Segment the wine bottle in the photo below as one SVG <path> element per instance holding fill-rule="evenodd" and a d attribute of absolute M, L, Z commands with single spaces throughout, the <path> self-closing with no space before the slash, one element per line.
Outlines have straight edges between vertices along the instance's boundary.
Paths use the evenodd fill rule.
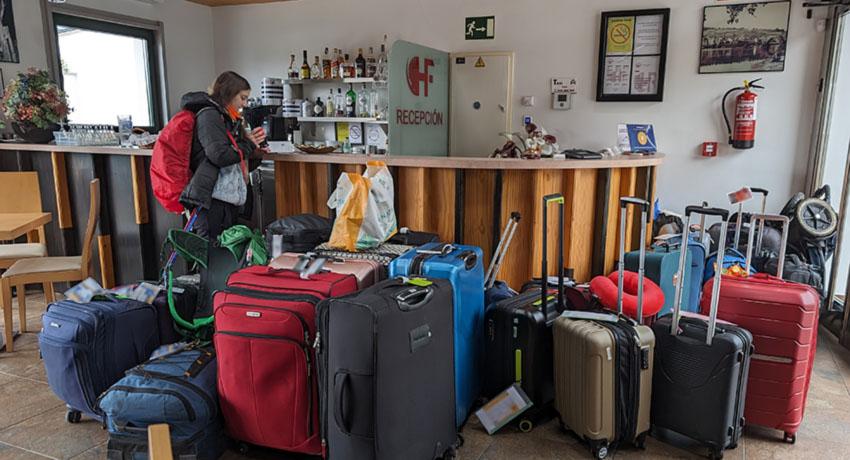
<path fill-rule="evenodd" d="M 307 52 L 305 49 L 303 52 L 303 62 L 301 66 L 299 75 L 301 80 L 306 80 L 310 79 L 310 69 L 307 58 Z"/>
<path fill-rule="evenodd" d="M 366 61 L 363 55 L 363 49 L 359 47 L 358 51 L 358 55 L 355 59 L 355 75 L 357 78 L 361 78 L 365 76 L 366 70 Z"/>
<path fill-rule="evenodd" d="M 356 117 L 356 112 L 357 96 L 353 88 L 353 84 L 349 84 L 350 88 L 346 94 L 345 101 L 345 112 L 347 117 Z"/>

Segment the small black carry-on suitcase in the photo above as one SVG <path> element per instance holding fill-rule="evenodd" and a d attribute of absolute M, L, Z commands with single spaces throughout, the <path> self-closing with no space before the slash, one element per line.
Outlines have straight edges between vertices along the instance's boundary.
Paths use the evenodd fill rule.
<path fill-rule="evenodd" d="M 742 432 L 746 384 L 751 356 L 753 352 L 752 335 L 747 330 L 728 323 L 717 324 L 717 311 L 722 272 L 717 269 L 714 278 L 709 317 L 693 314 L 681 317 L 682 289 L 681 283 L 677 286 L 673 313 L 660 318 L 652 326 L 656 339 L 651 421 L 657 436 L 667 430 L 686 436 L 708 447 L 714 460 L 722 458 L 724 450 L 735 448 Z M 688 206 L 686 210 L 687 222 L 684 239 L 693 214 L 718 216 L 723 219 L 721 235 L 726 235 L 728 223 L 728 211 L 721 209 Z M 718 253 L 724 253 L 726 239 L 720 238 Z M 679 279 L 684 279 L 683 264 L 680 260 Z"/>
<path fill-rule="evenodd" d="M 324 458 L 365 460 L 426 459 L 443 458 L 454 454 L 458 441 L 455 419 L 454 335 L 452 286 L 448 280 L 419 278 L 409 279 L 398 278 L 384 281 L 351 295 L 322 301 L 317 308 L 318 330 L 315 343 L 319 364 L 321 431 Z"/>
<path fill-rule="evenodd" d="M 561 194 L 544 196 L 543 210 L 542 279 L 548 279 L 547 240 L 548 205 L 555 203 L 559 205 L 558 218 L 558 285 L 557 296 L 550 290 L 545 291 L 539 287 L 532 287 L 522 294 L 496 303 L 485 313 L 485 337 L 484 396 L 491 399 L 515 383 L 519 383 L 522 389 L 533 403 L 533 407 L 523 413 L 519 420 L 519 428 L 523 431 L 530 431 L 535 425 L 554 415 L 553 342 L 552 325 L 563 307 L 564 274 L 563 265 L 564 231 L 564 199 Z"/>

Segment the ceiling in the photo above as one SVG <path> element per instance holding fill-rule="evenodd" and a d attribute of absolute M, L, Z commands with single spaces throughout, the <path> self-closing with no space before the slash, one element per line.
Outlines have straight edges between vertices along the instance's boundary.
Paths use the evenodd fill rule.
<path fill-rule="evenodd" d="M 284 1 L 290 1 L 288 0 L 188 0 L 190 2 L 209 6 L 214 7 L 218 6 L 241 5 L 277 2 Z"/>

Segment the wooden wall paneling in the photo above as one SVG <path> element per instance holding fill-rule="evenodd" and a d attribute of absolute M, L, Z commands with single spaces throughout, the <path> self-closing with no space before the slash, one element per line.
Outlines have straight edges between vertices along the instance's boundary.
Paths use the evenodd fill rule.
<path fill-rule="evenodd" d="M 543 205 L 542 198 L 547 195 L 558 193 L 564 194 L 564 171 L 552 170 L 537 170 L 532 173 L 532 192 L 527 198 L 531 205 L 531 211 L 528 218 L 533 234 L 540 234 L 541 236 L 532 238 L 531 249 L 531 266 L 533 270 L 534 276 L 540 276 L 542 272 L 542 232 L 544 223 L 542 219 Z M 547 246 L 548 263 L 547 268 L 548 274 L 553 275 L 557 274 L 557 237 L 558 225 L 557 221 L 558 207 L 554 204 L 549 206 L 547 228 L 548 239 Z M 564 223 L 566 234 L 567 211 L 567 203 L 569 196 L 565 197 Z M 503 225 L 513 210 L 505 209 Z M 565 238 L 564 249 L 565 254 L 568 248 Z M 566 254 L 563 259 L 566 263 Z"/>
<path fill-rule="evenodd" d="M 45 212 L 51 213 L 53 220 L 45 226 L 45 243 L 48 251 L 48 255 L 55 256 L 59 256 L 66 255 L 65 248 L 65 241 L 63 237 L 63 230 L 60 229 L 58 223 L 55 194 L 51 154 L 39 152 L 27 152 L 26 154 L 32 156 L 32 170 L 38 174 L 39 186 L 41 193 L 41 209 Z"/>
<path fill-rule="evenodd" d="M 464 173 L 463 202 L 464 213 L 463 218 L 463 237 L 460 243 L 481 247 L 484 253 L 484 262 L 485 266 L 489 265 L 492 253 L 494 200 L 496 181 L 496 172 L 483 170 L 469 170 Z M 512 255 L 516 248 L 508 252 L 507 257 Z M 507 264 L 513 263 L 510 259 Z"/>
<path fill-rule="evenodd" d="M 426 193 L 426 172 L 425 168 L 420 168 L 400 168 L 397 180 L 399 181 L 399 206 L 397 210 L 399 227 L 407 227 L 413 230 L 421 230 L 425 228 L 426 208 L 431 204 Z"/>
<path fill-rule="evenodd" d="M 642 193 L 637 192 L 637 168 L 621 168 L 620 193 L 620 197 L 642 196 Z M 627 215 L 625 237 L 625 245 L 626 253 L 636 248 L 636 239 L 632 238 L 635 222 L 640 218 L 640 214 L 635 207 L 630 206 L 626 210 Z M 619 249 L 619 238 L 617 244 Z M 619 230 L 619 220 L 617 223 Z"/>
<path fill-rule="evenodd" d="M 331 165 L 315 164 L 313 167 L 313 175 L 315 179 L 314 189 L 313 193 L 316 198 L 314 205 L 315 213 L 326 217 L 330 217 L 330 211 L 327 205 L 328 200 L 330 195 L 329 190 L 329 175 L 328 170 Z"/>
<path fill-rule="evenodd" d="M 594 223 L 594 236 L 591 277 L 606 274 L 606 258 L 608 235 L 608 227 L 607 223 L 610 216 L 608 207 L 612 173 L 611 169 L 601 169 L 597 171 L 596 186 L 596 192 L 594 198 L 594 206 L 595 210 Z"/>
<path fill-rule="evenodd" d="M 302 211 L 300 184 L 301 179 L 298 166 L 293 164 L 287 164 L 280 162 L 275 162 L 275 198 L 278 218 L 293 215 L 300 214 L 308 211 Z"/>
<path fill-rule="evenodd" d="M 606 231 L 607 238 L 605 244 L 604 269 L 603 273 L 606 275 L 615 269 L 615 265 L 618 257 L 619 251 L 620 212 L 619 201 L 620 197 L 621 169 L 611 169 L 611 179 L 609 183 L 608 201 L 607 205 L 608 209 L 608 219 L 605 224 L 607 228 Z"/>
<path fill-rule="evenodd" d="M 90 201 L 89 192 L 89 182 L 96 177 L 92 155 L 81 153 L 68 153 L 65 157 L 67 171 L 68 189 L 70 193 L 71 217 L 73 228 L 70 233 L 71 239 L 68 249 L 68 255 L 80 255 L 84 236 Z M 100 273 L 99 255 L 97 245 L 93 243 L 92 254 L 92 273 Z M 103 222 L 103 216 L 101 211 L 100 221 Z M 101 200 L 102 207 L 105 200 Z M 100 186 L 103 187 L 103 181 Z"/>
<path fill-rule="evenodd" d="M 99 256 L 100 266 L 101 285 L 105 288 L 110 289 L 116 286 L 115 272 L 113 264 L 113 253 L 110 235 L 97 235 L 97 244 Z"/>
<path fill-rule="evenodd" d="M 315 193 L 316 185 L 316 178 L 314 174 L 314 165 L 306 163 L 299 163 L 293 166 L 298 170 L 298 188 L 299 208 L 299 213 L 315 213 L 316 205 L 316 197 Z"/>
<path fill-rule="evenodd" d="M 453 240 L 457 242 L 463 242 L 465 234 L 464 228 L 465 204 L 465 189 L 466 171 L 458 168 L 454 173 L 455 184 L 454 185 L 454 201 L 455 205 L 454 220 L 454 236 Z"/>
<path fill-rule="evenodd" d="M 135 213 L 135 220 L 138 225 L 147 224 L 149 221 L 149 210 L 147 188 L 145 177 L 148 173 L 148 169 L 145 166 L 144 157 L 136 155 L 130 157 L 130 163 L 131 169 L 133 198 Z"/>
<path fill-rule="evenodd" d="M 455 174 L 457 170 L 449 169 L 430 169 L 425 171 L 424 199 L 422 205 L 425 216 L 422 230 L 438 234 L 443 242 L 455 242 L 455 195 L 456 187 Z"/>
<path fill-rule="evenodd" d="M 132 279 L 137 280 L 143 276 L 138 263 L 141 255 L 139 249 L 138 231 L 134 221 L 134 210 L 130 203 L 132 195 L 131 173 L 127 159 L 116 156 L 91 154 L 90 156 L 93 166 L 94 176 L 100 180 L 100 200 L 101 208 L 98 223 L 97 243 L 102 286 L 109 288 L 114 286 L 116 280 L 121 280 L 127 271 L 126 275 L 139 274 Z M 121 258 L 116 265 L 112 243 L 114 235 Z M 125 252 L 121 248 L 131 249 L 132 257 Z M 123 160 L 123 165 L 118 162 Z M 85 228 L 85 223 L 80 228 Z"/>
<path fill-rule="evenodd" d="M 647 200 L 650 204 L 650 208 L 648 212 L 647 221 L 647 230 L 644 244 L 648 246 L 652 243 L 653 215 L 655 196 L 655 167 L 642 167 L 637 169 L 636 188 L 636 194 Z M 633 241 L 638 241 L 640 237 L 640 230 L 638 218 L 636 217 L 632 235 Z"/>
<path fill-rule="evenodd" d="M 534 171 L 520 170 L 503 171 L 500 226 L 494 237 L 499 238 L 510 213 L 516 211 L 521 213 L 522 219 L 513 240 L 511 247 L 500 272 L 500 279 L 504 280 L 513 288 L 518 289 L 527 281 L 531 272 L 539 276 L 542 267 L 533 266 L 532 244 L 533 236 L 543 230 L 534 226 L 535 220 L 534 177 Z"/>
<path fill-rule="evenodd" d="M 160 270 L 165 261 L 160 259 L 164 257 L 161 253 L 162 246 L 166 239 L 169 231 L 174 228 L 182 228 L 185 222 L 182 216 L 165 210 L 153 196 L 149 173 L 145 175 L 149 205 L 149 223 L 140 227 L 140 232 L 143 243 L 143 254 L 152 262 L 155 272 L 151 274 L 146 273 L 145 279 L 158 279 Z M 187 266 L 182 260 L 174 265 L 175 275 L 183 275 Z M 149 171 L 151 158 L 145 158 L 145 171 Z"/>
<path fill-rule="evenodd" d="M 112 252 L 115 271 L 114 278 L 119 284 L 127 284 L 144 279 L 157 280 L 158 264 L 157 255 L 159 251 L 149 224 L 150 214 L 147 208 L 147 196 L 145 176 L 145 163 L 142 157 L 111 155 L 98 155 L 98 161 L 103 161 L 105 166 L 104 172 L 108 178 L 106 185 L 109 225 L 108 233 L 101 227 L 101 234 L 108 234 L 113 245 Z M 142 215 L 144 223 L 138 224 L 139 212 L 137 198 L 137 189 L 139 201 L 145 206 Z M 137 173 L 143 174 L 134 178 Z"/>
<path fill-rule="evenodd" d="M 594 245 L 597 226 L 595 221 L 599 204 L 596 200 L 598 175 L 598 171 L 593 169 L 578 169 L 565 172 L 566 217 L 565 267 L 574 269 L 574 278 L 580 282 L 589 281 L 593 274 Z"/>
<path fill-rule="evenodd" d="M 0 171 L 19 171 L 17 157 L 13 154 L 0 154 Z M 29 152 L 26 153 L 29 154 Z"/>

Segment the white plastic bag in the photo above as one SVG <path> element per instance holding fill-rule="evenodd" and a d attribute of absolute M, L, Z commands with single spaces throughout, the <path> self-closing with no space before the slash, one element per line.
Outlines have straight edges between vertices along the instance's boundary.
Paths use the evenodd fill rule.
<path fill-rule="evenodd" d="M 394 190 L 393 179 L 385 163 L 376 161 L 370 161 L 363 176 L 352 173 L 344 173 L 339 177 L 336 189 L 327 202 L 329 208 L 336 210 L 337 215 L 329 243 L 331 247 L 354 252 L 355 251 L 374 248 L 382 244 L 397 232 L 397 224 L 394 209 Z"/>

